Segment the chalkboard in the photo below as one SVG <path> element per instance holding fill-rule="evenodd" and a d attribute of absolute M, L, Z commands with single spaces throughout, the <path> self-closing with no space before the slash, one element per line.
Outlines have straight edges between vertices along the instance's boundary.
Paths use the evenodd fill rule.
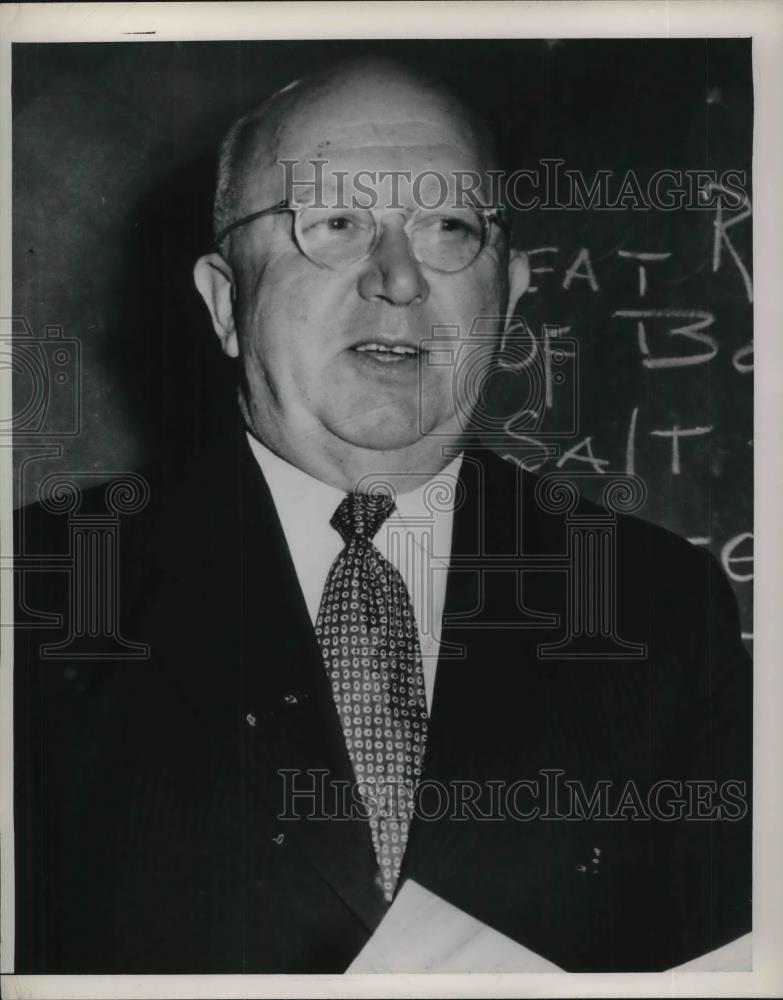
<path fill-rule="evenodd" d="M 532 285 L 517 303 L 512 338 L 531 345 L 528 356 L 537 373 L 504 371 L 493 416 L 506 407 L 512 444 L 505 454 L 532 469 L 567 474 L 584 494 L 600 500 L 603 476 L 618 471 L 638 475 L 648 488 L 640 514 L 715 552 L 733 584 L 740 603 L 744 638 L 752 640 L 753 516 L 753 329 L 751 151 L 752 91 L 748 42 L 626 44 L 594 43 L 588 54 L 593 73 L 551 74 L 540 96 L 556 113 L 535 141 L 548 155 L 535 161 L 541 184 L 528 180 L 519 186 L 520 196 L 540 204 L 515 213 L 515 244 L 529 255 Z M 562 207 L 574 193 L 568 174 L 579 174 L 587 191 L 594 184 L 594 206 L 603 198 L 603 207 Z M 517 130 L 512 162 L 526 164 L 524 130 Z M 583 93 L 568 88 L 581 76 Z M 660 205 L 679 200 L 683 206 L 666 210 Z"/>
<path fill-rule="evenodd" d="M 452 84 L 498 130 L 503 167 L 579 176 L 587 188 L 607 171 L 610 201 L 627 194 L 620 207 L 563 207 L 560 191 L 512 211 L 514 245 L 529 255 L 533 286 L 516 303 L 512 333 L 526 340 L 538 374 L 510 364 L 496 372 L 489 406 L 506 433 L 497 450 L 534 468 L 568 474 L 587 495 L 600 496 L 601 476 L 630 469 L 647 484 L 647 500 L 639 513 L 712 550 L 722 561 L 738 595 L 745 638 L 752 635 L 753 387 L 751 216 L 752 85 L 750 41 L 741 39 L 689 40 L 494 40 L 472 41 L 165 43 L 13 46 L 15 339 L 27 339 L 54 380 L 53 356 L 67 340 L 78 363 L 75 380 L 54 383 L 45 422 L 27 420 L 29 370 L 15 373 L 17 502 L 35 500 L 40 480 L 52 471 L 80 469 L 103 475 L 143 467 L 150 458 L 186 452 L 220 430 L 232 405 L 231 379 L 192 284 L 191 264 L 210 244 L 210 208 L 217 144 L 232 119 L 290 80 L 336 60 L 372 50 L 415 64 Z M 661 171 L 681 172 L 692 204 L 670 209 L 634 203 Z M 731 188 L 734 196 L 724 208 L 709 205 L 710 184 Z M 519 184 L 520 199 L 531 194 L 530 183 Z"/>

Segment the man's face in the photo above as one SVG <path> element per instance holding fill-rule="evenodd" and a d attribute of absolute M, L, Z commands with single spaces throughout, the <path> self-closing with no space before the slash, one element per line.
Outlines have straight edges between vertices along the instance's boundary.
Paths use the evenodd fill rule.
<path fill-rule="evenodd" d="M 487 244 L 473 264 L 454 274 L 434 270 L 417 261 L 402 225 L 416 208 L 413 185 L 401 181 L 398 193 L 401 210 L 392 208 L 390 180 L 372 184 L 364 174 L 359 181 L 376 193 L 380 240 L 370 258 L 336 270 L 317 266 L 297 248 L 290 211 L 265 217 L 235 230 L 229 254 L 235 282 L 234 318 L 242 367 L 245 410 L 257 435 L 286 457 L 322 447 L 339 455 L 341 447 L 389 451 L 408 448 L 427 435 L 457 431 L 454 366 L 428 363 L 428 352 L 419 348 L 440 326 L 454 328 L 466 339 L 476 318 L 503 315 L 507 296 L 507 256 L 504 234 L 492 223 Z M 466 123 L 447 104 L 410 84 L 398 84 L 396 92 L 369 78 L 357 96 L 356 85 L 313 95 L 289 115 L 277 137 L 276 161 L 296 160 L 295 179 L 313 177 L 312 160 L 324 160 L 324 201 L 336 195 L 335 178 L 340 176 L 349 202 L 357 171 L 439 172 L 453 189 L 455 172 L 481 173 L 487 167 Z M 281 201 L 283 169 L 276 164 L 251 175 L 241 203 L 247 213 L 259 210 Z M 410 348 L 416 353 L 398 354 L 372 346 Z M 425 185 L 420 192 L 430 202 L 439 188 Z"/>

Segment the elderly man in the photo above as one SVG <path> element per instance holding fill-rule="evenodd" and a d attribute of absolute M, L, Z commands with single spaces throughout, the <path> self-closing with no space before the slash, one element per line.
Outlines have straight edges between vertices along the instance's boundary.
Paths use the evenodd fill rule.
<path fill-rule="evenodd" d="M 750 929 L 750 676 L 730 589 L 709 557 L 662 530 L 560 494 L 479 446 L 471 385 L 458 377 L 459 356 L 480 319 L 497 332 L 527 277 L 491 188 L 492 150 L 483 125 L 440 88 L 393 65 L 363 62 L 290 86 L 233 126 L 222 147 L 215 205 L 216 250 L 196 262 L 195 280 L 225 354 L 237 361 L 240 422 L 236 433 L 152 495 L 148 509 L 128 522 L 121 541 L 122 635 L 150 646 L 145 663 L 39 664 L 32 633 L 21 633 L 17 712 L 30 753 L 17 778 L 17 931 L 19 971 L 108 972 L 343 972 L 375 931 L 408 878 L 563 968 L 576 971 L 665 969 L 730 941 Z M 28 512 L 24 532 L 44 551 L 58 551 L 56 517 Z M 574 537 L 602 539 L 588 554 L 588 575 L 575 553 Z"/>

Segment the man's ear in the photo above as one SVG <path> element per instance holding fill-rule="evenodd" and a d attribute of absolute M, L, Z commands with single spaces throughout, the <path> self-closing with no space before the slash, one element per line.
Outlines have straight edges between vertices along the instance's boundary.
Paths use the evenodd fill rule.
<path fill-rule="evenodd" d="M 508 268 L 509 286 L 509 296 L 505 324 L 507 329 L 518 300 L 528 288 L 530 281 L 530 269 L 528 256 L 524 252 L 512 249 L 510 252 Z"/>
<path fill-rule="evenodd" d="M 225 354 L 235 359 L 239 353 L 236 329 L 233 312 L 234 296 L 234 279 L 232 269 L 218 253 L 210 253 L 198 259 L 194 267 L 194 280 L 197 289 L 206 304 L 211 316 L 213 326 Z"/>

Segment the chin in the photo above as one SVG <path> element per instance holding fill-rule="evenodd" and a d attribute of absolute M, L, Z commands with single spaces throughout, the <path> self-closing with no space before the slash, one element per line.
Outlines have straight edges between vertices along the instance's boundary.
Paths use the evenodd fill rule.
<path fill-rule="evenodd" d="M 408 413 L 404 415 L 376 410 L 364 416 L 354 416 L 337 422 L 333 425 L 335 433 L 345 442 L 353 447 L 381 451 L 389 451 L 403 449 L 414 445 L 429 433 L 429 428 L 422 428 L 418 416 Z"/>
<path fill-rule="evenodd" d="M 379 405 L 368 407 L 366 397 L 358 401 L 350 400 L 354 405 L 349 408 L 345 404 L 325 415 L 324 425 L 350 447 L 389 452 L 412 448 L 434 434 L 446 436 L 455 431 L 456 422 L 453 412 L 446 407 L 426 406 L 423 411 L 409 400 L 398 402 L 381 401 L 381 396 L 376 394 Z"/>
<path fill-rule="evenodd" d="M 342 429 L 340 435 L 345 441 L 354 447 L 380 451 L 389 451 L 403 449 L 414 445 L 424 437 L 419 428 L 404 428 L 381 424 L 374 427 Z"/>
<path fill-rule="evenodd" d="M 457 429 L 450 422 L 447 426 L 439 425 L 423 428 L 415 422 L 396 423 L 391 420 L 381 420 L 374 424 L 365 426 L 354 425 L 340 428 L 339 435 L 345 442 L 354 447 L 381 452 L 392 452 L 412 448 L 422 442 L 435 436 L 444 443 L 460 435 Z"/>

